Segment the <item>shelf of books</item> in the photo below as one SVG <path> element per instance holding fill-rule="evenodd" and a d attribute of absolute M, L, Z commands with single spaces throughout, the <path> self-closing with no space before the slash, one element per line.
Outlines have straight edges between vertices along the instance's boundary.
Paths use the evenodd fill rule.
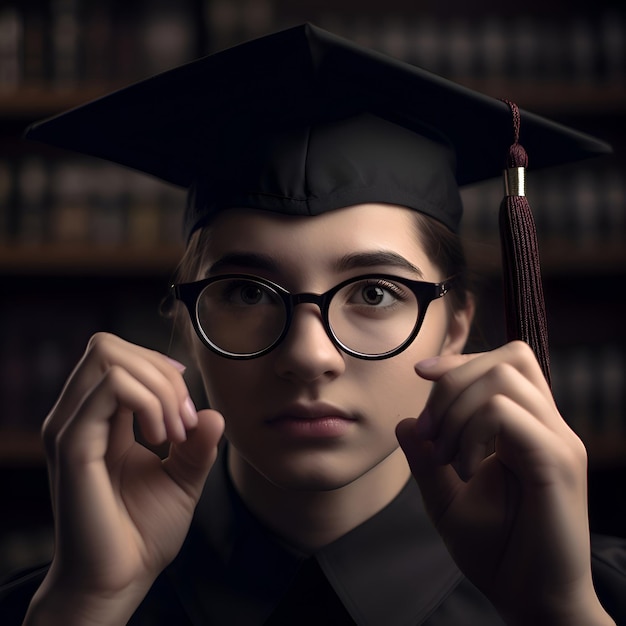
<path fill-rule="evenodd" d="M 618 3 L 606 0 L 582 8 L 563 2 L 548 3 L 531 0 L 522 7 L 507 7 L 489 0 L 473 3 L 452 0 L 448 2 L 393 0 L 386 2 L 344 0 L 340 6 L 329 0 L 180 0 L 176 3 L 105 0 L 97 3 L 78 0 L 29 0 L 0 7 L 0 30 L 3 44 L 0 50 L 0 93 L 35 85 L 62 91 L 76 86 L 122 84 L 167 69 L 193 58 L 263 34 L 308 21 L 356 41 L 456 80 L 497 85 L 500 80 L 540 88 L 548 102 L 560 106 L 595 104 L 600 93 L 603 106 L 622 98 L 626 65 L 625 10 Z"/>

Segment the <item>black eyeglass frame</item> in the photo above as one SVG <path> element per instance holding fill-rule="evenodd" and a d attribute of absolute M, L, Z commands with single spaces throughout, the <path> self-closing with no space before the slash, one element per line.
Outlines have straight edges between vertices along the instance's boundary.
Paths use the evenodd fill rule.
<path fill-rule="evenodd" d="M 381 360 L 393 357 L 402 352 L 410 345 L 419 333 L 429 305 L 433 301 L 446 295 L 452 287 L 454 277 L 437 283 L 413 280 L 388 274 L 368 274 L 356 276 L 343 281 L 322 294 L 306 293 L 293 294 L 278 284 L 265 278 L 247 274 L 224 274 L 188 283 L 171 284 L 170 291 L 174 297 L 185 305 L 195 331 L 205 346 L 218 355 L 231 359 L 246 360 L 260 357 L 270 352 L 282 342 L 288 333 L 293 319 L 295 305 L 306 303 L 311 303 L 319 306 L 325 331 L 335 346 L 348 355 L 365 360 Z M 405 341 L 395 348 L 382 354 L 367 354 L 356 351 L 343 344 L 335 334 L 329 322 L 330 303 L 335 294 L 349 284 L 365 280 L 378 280 L 387 280 L 405 285 L 415 295 L 418 305 L 418 316 L 413 329 Z M 239 354 L 226 351 L 212 342 L 203 330 L 198 318 L 197 306 L 200 295 L 206 287 L 218 281 L 232 279 L 250 280 L 275 292 L 281 299 L 285 307 L 286 318 L 283 330 L 273 343 L 267 347 L 252 353 Z"/>

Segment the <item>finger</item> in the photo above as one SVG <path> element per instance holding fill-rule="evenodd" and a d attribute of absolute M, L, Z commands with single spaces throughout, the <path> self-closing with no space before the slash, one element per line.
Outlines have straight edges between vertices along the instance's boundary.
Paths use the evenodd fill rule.
<path fill-rule="evenodd" d="M 428 410 L 431 415 L 431 435 L 435 444 L 436 456 L 442 462 L 448 462 L 456 453 L 460 440 L 469 421 L 473 421 L 483 414 L 485 409 L 502 397 L 510 399 L 513 404 L 524 408 L 531 419 L 535 419 L 557 432 L 567 427 L 557 411 L 553 402 L 546 402 L 545 396 L 526 378 L 516 369 L 506 362 L 495 366 L 467 387 L 459 391 L 456 396 L 433 398 L 429 400 Z M 448 406 L 440 408 L 444 401 Z"/>
<path fill-rule="evenodd" d="M 460 446 L 457 456 L 451 463 L 457 473 L 462 480 L 466 482 L 470 480 L 476 473 L 479 469 L 482 463 L 488 458 L 494 455 L 495 442 L 493 437 L 484 435 L 473 439 L 463 440 L 464 445 Z"/>
<path fill-rule="evenodd" d="M 114 365 L 122 367 L 160 398 L 163 404 L 166 427 L 170 436 L 180 440 L 184 438 L 185 429 L 195 426 L 195 411 L 179 368 L 176 364 L 159 353 L 136 346 L 109 334 L 101 333 L 93 337 L 83 358 L 71 376 L 56 405 L 44 425 L 44 438 L 47 442 L 49 451 L 53 454 L 56 435 L 70 416 L 74 414 L 88 391 L 100 380 L 107 369 Z M 183 425 L 178 424 L 182 419 Z"/>
<path fill-rule="evenodd" d="M 129 446 L 134 440 L 131 415 L 135 414 L 146 439 L 152 443 L 161 443 L 167 439 L 168 432 L 163 412 L 163 406 L 159 398 L 126 370 L 119 366 L 113 366 L 105 374 L 101 380 L 87 396 L 76 413 L 65 425 L 57 437 L 57 449 L 62 453 L 64 461 L 72 460 L 81 465 L 105 458 L 110 441 L 111 420 L 115 419 L 126 432 L 125 442 Z"/>
<path fill-rule="evenodd" d="M 425 506 L 433 522 L 436 526 L 463 484 L 458 475 L 450 465 L 442 465 L 434 458 L 432 442 L 421 438 L 416 430 L 417 421 L 413 418 L 406 418 L 399 423 L 396 428 L 396 435 L 399 443 L 406 457 L 413 476 L 418 484 Z"/>
<path fill-rule="evenodd" d="M 491 352 L 479 354 L 454 356 L 429 359 L 424 367 L 424 362 L 416 364 L 416 372 L 423 377 L 436 382 L 428 401 L 428 408 L 434 418 L 445 415 L 455 403 L 460 411 L 466 406 L 466 413 L 471 413 L 472 409 L 476 409 L 482 398 L 497 393 L 509 395 L 516 401 L 527 406 L 539 419 L 551 421 L 554 428 L 561 428 L 564 422 L 558 411 L 551 393 L 530 348 L 521 342 L 515 342 Z M 435 418 L 430 427 L 438 427 Z"/>
<path fill-rule="evenodd" d="M 498 363 L 507 362 L 515 367 L 547 396 L 551 396 L 551 392 L 535 356 L 528 344 L 521 341 L 513 341 L 493 350 L 481 353 L 449 355 L 431 358 L 418 362 L 415 366 L 416 372 L 425 379 L 436 381 L 448 374 L 458 376 L 460 382 L 466 378 L 476 378 Z"/>
<path fill-rule="evenodd" d="M 586 462 L 577 438 L 572 434 L 568 436 L 553 432 L 544 424 L 534 418 L 524 407 L 517 404 L 509 398 L 502 396 L 495 396 L 474 415 L 463 430 L 457 448 L 449 461 L 454 462 L 462 479 L 467 480 L 473 476 L 487 456 L 491 441 L 495 442 L 495 456 L 525 487 L 542 489 L 550 485 L 562 485 L 564 481 L 569 483 L 579 481 L 585 470 Z"/>
<path fill-rule="evenodd" d="M 86 390 L 92 387 L 110 366 L 119 365 L 125 368 L 149 387 L 155 389 L 163 382 L 163 377 L 167 378 L 183 401 L 188 391 L 181 375 L 184 366 L 155 351 L 138 346 L 109 333 L 97 333 L 91 339 L 81 360 L 70 376 L 55 408 L 52 414 L 60 413 L 71 414 L 82 398 Z"/>
<path fill-rule="evenodd" d="M 211 410 L 203 410 L 198 413 L 198 422 L 197 427 L 189 432 L 187 440 L 182 443 L 172 445 L 169 456 L 164 462 L 164 467 L 173 480 L 195 501 L 199 499 L 204 483 L 217 455 L 217 446 L 224 430 L 224 420 L 219 412 Z"/>
<path fill-rule="evenodd" d="M 139 347 L 108 333 L 100 333 L 93 336 L 81 360 L 72 372 L 57 402 L 43 424 L 42 435 L 46 456 L 53 507 L 56 476 L 58 437 L 69 421 L 76 418 L 83 419 L 88 418 L 83 406 L 86 399 L 100 385 L 108 367 L 117 363 L 139 378 L 161 398 L 171 398 L 164 401 L 167 408 L 166 432 L 154 428 L 156 423 L 140 414 L 140 427 L 147 441 L 157 443 L 164 441 L 170 432 L 173 440 L 184 440 L 184 429 L 195 426 L 197 417 L 182 376 L 182 366 L 156 352 Z M 131 434 L 124 422 L 115 420 L 111 434 L 113 454 L 129 445 Z M 178 420 L 183 420 L 184 428 L 177 424 Z"/>
<path fill-rule="evenodd" d="M 70 545 L 78 545 L 86 537 L 100 537 L 98 546 L 84 546 L 86 555 L 92 552 L 103 553 L 103 543 L 112 539 L 111 532 L 119 523 L 119 504 L 113 484 L 117 479 L 111 474 L 110 467 L 129 455 L 130 450 L 142 448 L 135 442 L 133 427 L 133 413 L 143 416 L 145 430 L 153 440 L 165 439 L 166 431 L 158 399 L 123 368 L 115 366 L 111 368 L 87 396 L 77 412 L 65 425 L 57 437 L 57 460 L 53 482 L 52 499 L 64 539 Z M 151 461 L 161 464 L 157 457 L 145 450 L 145 454 L 155 458 Z"/>
<path fill-rule="evenodd" d="M 475 413 L 465 426 L 456 448 L 451 453 L 450 458 L 446 461 L 452 464 L 461 479 L 466 482 L 472 478 L 486 458 L 494 454 L 496 440 L 502 429 L 500 422 L 504 413 L 510 414 L 513 410 L 518 410 L 518 407 L 513 407 L 507 398 L 502 396 L 497 396 Z M 437 456 L 437 460 L 441 461 L 441 457 Z"/>

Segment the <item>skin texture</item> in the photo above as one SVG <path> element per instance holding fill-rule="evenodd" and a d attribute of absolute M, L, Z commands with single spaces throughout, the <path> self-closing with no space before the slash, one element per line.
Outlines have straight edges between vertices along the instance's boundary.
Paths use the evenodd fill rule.
<path fill-rule="evenodd" d="M 32 604 L 27 624 L 122 624 L 128 619 L 156 576 L 176 554 L 185 536 L 223 428 L 232 445 L 228 465 L 236 487 L 251 510 L 284 540 L 304 550 L 315 550 L 364 521 L 393 499 L 413 471 L 433 521 L 462 570 L 480 587 L 510 624 L 611 624 L 595 596 L 591 581 L 586 506 L 586 457 L 583 445 L 560 417 L 533 354 L 525 344 L 514 343 L 484 354 L 461 355 L 472 317 L 472 306 L 452 314 L 445 298 L 432 302 L 419 336 L 404 353 L 384 361 L 363 361 L 341 353 L 325 334 L 317 306 L 299 305 L 289 334 L 281 345 L 258 360 L 236 361 L 217 357 L 192 336 L 194 354 L 203 375 L 212 410 L 195 411 L 189 403 L 181 366 L 163 356 L 109 335 L 95 335 L 44 426 L 57 528 L 57 547 L 52 568 Z M 349 276 L 378 271 L 432 282 L 444 278 L 420 246 L 409 210 L 385 205 L 361 205 L 310 218 L 290 218 L 254 211 L 234 210 L 215 218 L 201 276 L 236 271 L 264 276 L 295 292 L 322 292 Z M 339 436 L 301 438 L 274 426 L 272 418 L 323 404 L 326 412 L 349 418 Z M 394 251 L 419 270 L 382 265 L 371 267 L 336 267 L 345 254 Z M 134 441 L 131 414 L 135 412 L 143 435 L 152 443 L 171 442 L 171 455 L 164 463 Z M 221 261 L 234 253 L 260 256 L 269 263 Z"/>

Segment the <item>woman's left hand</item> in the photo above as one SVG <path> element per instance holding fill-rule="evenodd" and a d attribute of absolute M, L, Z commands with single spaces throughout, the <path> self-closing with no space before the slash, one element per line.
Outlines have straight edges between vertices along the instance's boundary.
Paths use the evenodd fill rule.
<path fill-rule="evenodd" d="M 560 415 L 548 385 L 528 344 L 514 341 L 498 349 L 482 354 L 442 356 L 416 364 L 417 374 L 434 382 L 432 393 L 420 418 L 403 420 L 397 427 L 398 438 L 421 490 L 427 511 L 460 569 L 487 596 L 509 624 L 612 624 L 596 597 L 591 576 L 587 497 L 587 457 L 584 445 Z"/>

